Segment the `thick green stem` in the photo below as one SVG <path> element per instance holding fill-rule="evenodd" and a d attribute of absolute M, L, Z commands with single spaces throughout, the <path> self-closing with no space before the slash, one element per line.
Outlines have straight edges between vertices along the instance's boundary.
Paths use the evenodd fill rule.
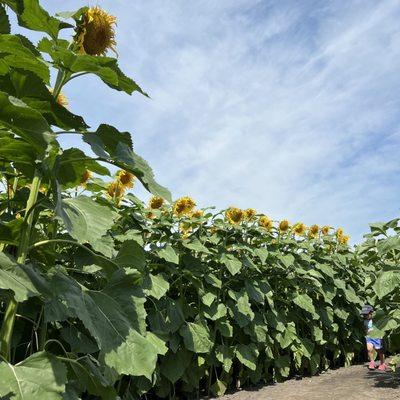
<path fill-rule="evenodd" d="M 17 254 L 17 262 L 21 264 L 25 263 L 25 262 L 29 249 L 31 230 L 34 216 L 34 212 L 29 212 L 36 202 L 41 182 L 41 177 L 39 171 L 36 169 L 32 184 L 29 197 L 27 203 L 25 214 L 27 216 L 25 222 L 25 227 L 22 232 Z M 5 315 L 0 332 L 0 353 L 4 358 L 9 359 L 11 341 L 18 305 L 18 304 L 13 297 L 9 302 L 6 310 Z"/>
<path fill-rule="evenodd" d="M 22 233 L 21 240 L 19 247 L 18 246 L 17 261 L 18 263 L 23 264 L 27 256 L 29 248 L 31 231 L 34 215 L 34 213 L 30 211 L 37 201 L 37 199 L 41 182 L 41 178 L 40 174 L 38 170 L 36 170 L 32 183 L 29 197 L 27 203 L 26 210 L 25 214 L 27 217 L 25 221 L 25 228 Z"/>

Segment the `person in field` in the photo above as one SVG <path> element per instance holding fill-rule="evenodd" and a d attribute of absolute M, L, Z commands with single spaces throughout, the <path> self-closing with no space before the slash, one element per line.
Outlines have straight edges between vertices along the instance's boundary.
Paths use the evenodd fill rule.
<path fill-rule="evenodd" d="M 374 328 L 373 321 L 372 319 L 374 311 L 373 307 L 369 305 L 365 305 L 362 309 L 361 314 L 364 320 L 364 325 L 366 337 L 366 345 L 368 353 L 368 357 L 369 361 L 368 368 L 371 370 L 375 370 L 376 366 L 375 363 L 375 359 L 374 350 L 376 351 L 379 357 L 380 364 L 377 370 L 385 371 L 386 369 L 385 359 L 383 349 L 383 342 L 382 338 L 374 338 L 369 336 Z"/>

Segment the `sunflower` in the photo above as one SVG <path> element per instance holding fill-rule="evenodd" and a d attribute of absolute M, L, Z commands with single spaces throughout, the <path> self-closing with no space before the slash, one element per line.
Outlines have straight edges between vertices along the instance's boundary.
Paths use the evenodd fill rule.
<path fill-rule="evenodd" d="M 134 184 L 135 175 L 127 171 L 123 170 L 119 170 L 117 174 L 116 178 L 124 188 L 132 188 Z"/>
<path fill-rule="evenodd" d="M 338 239 L 339 243 L 343 245 L 347 245 L 348 242 L 350 238 L 350 236 L 344 235 L 340 236 Z"/>
<path fill-rule="evenodd" d="M 328 235 L 331 228 L 328 226 L 323 226 L 321 229 L 321 233 L 324 235 Z"/>
<path fill-rule="evenodd" d="M 339 241 L 339 238 L 343 236 L 344 232 L 342 228 L 338 228 L 336 232 L 336 236 Z"/>
<path fill-rule="evenodd" d="M 244 218 L 249 221 L 253 220 L 256 214 L 256 210 L 252 208 L 247 208 L 249 209 L 244 210 Z"/>
<path fill-rule="evenodd" d="M 290 225 L 288 220 L 283 220 L 281 221 L 280 221 L 279 225 L 279 229 L 281 232 L 285 232 L 289 229 Z"/>
<path fill-rule="evenodd" d="M 226 214 L 225 214 L 227 219 L 231 224 L 235 224 L 239 223 L 243 220 L 244 216 L 244 211 L 238 208 L 234 207 L 230 207 L 226 212 Z"/>
<path fill-rule="evenodd" d="M 87 182 L 91 179 L 93 175 L 91 171 L 86 169 L 81 177 L 80 184 L 80 186 L 85 187 L 86 187 Z"/>
<path fill-rule="evenodd" d="M 192 232 L 192 228 L 190 224 L 188 223 L 181 223 L 180 225 L 180 229 L 183 240 L 184 239 L 188 238 L 191 232 Z"/>
<path fill-rule="evenodd" d="M 56 100 L 56 101 L 59 105 L 63 107 L 68 108 L 69 103 L 67 98 L 63 92 L 60 92 L 57 97 Z M 53 93 L 53 88 L 48 88 L 49 91 L 52 95 Z"/>
<path fill-rule="evenodd" d="M 149 202 L 149 207 L 152 209 L 158 209 L 162 207 L 164 203 L 164 199 L 161 197 L 156 196 L 152 196 Z"/>
<path fill-rule="evenodd" d="M 293 227 L 293 232 L 297 235 L 301 236 L 305 234 L 307 228 L 305 224 L 301 222 L 297 222 Z"/>
<path fill-rule="evenodd" d="M 80 52 L 90 55 L 105 55 L 110 48 L 116 54 L 115 46 L 116 46 L 114 26 L 116 25 L 116 17 L 109 14 L 97 6 L 87 9 L 76 29 L 76 34 L 74 39 Z"/>
<path fill-rule="evenodd" d="M 313 225 L 309 228 L 309 236 L 312 238 L 316 238 L 318 236 L 319 230 L 319 226 L 315 224 Z"/>
<path fill-rule="evenodd" d="M 260 217 L 258 222 L 259 226 L 260 226 L 268 231 L 270 231 L 273 227 L 273 221 L 268 217 L 264 215 Z"/>
<path fill-rule="evenodd" d="M 187 196 L 186 196 L 177 200 L 174 205 L 173 209 L 173 213 L 177 216 L 181 216 L 185 215 L 190 214 L 193 209 L 196 205 L 196 204 L 193 199 Z"/>
<path fill-rule="evenodd" d="M 203 216 L 204 212 L 203 210 L 196 210 L 192 212 L 191 215 L 192 218 L 201 218 Z"/>
<path fill-rule="evenodd" d="M 118 180 L 110 183 L 107 187 L 107 189 L 106 193 L 108 197 L 114 201 L 117 206 L 119 205 L 125 193 L 125 187 L 121 185 L 119 181 Z"/>

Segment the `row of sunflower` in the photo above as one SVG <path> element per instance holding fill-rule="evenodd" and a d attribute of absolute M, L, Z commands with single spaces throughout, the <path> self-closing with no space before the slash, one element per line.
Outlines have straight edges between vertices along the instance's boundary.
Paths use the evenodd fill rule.
<path fill-rule="evenodd" d="M 303 222 L 298 222 L 292 225 L 288 220 L 274 221 L 267 216 L 262 214 L 260 216 L 254 208 L 241 209 L 236 207 L 230 207 L 225 212 L 225 218 L 231 225 L 239 225 L 243 223 L 256 223 L 267 231 L 270 232 L 274 230 L 281 234 L 286 233 L 291 233 L 295 235 L 314 239 L 323 236 L 328 236 L 334 228 L 326 225 L 321 227 L 315 224 L 308 227 Z M 134 175 L 124 170 L 119 170 L 116 175 L 115 180 L 108 184 L 106 191 L 107 196 L 118 206 L 121 202 L 128 189 L 133 188 L 134 180 Z M 176 217 L 182 217 L 187 216 L 197 218 L 203 217 L 204 210 L 195 210 L 196 204 L 194 200 L 189 196 L 185 196 L 175 201 L 170 208 Z M 155 214 L 150 210 L 157 210 L 163 207 L 168 208 L 163 198 L 158 196 L 152 196 L 149 201 L 148 206 L 149 210 L 148 217 L 154 218 Z M 351 236 L 345 235 L 342 228 L 338 228 L 334 233 L 338 243 L 342 245 L 347 245 Z M 87 181 L 93 177 L 92 173 L 86 170 L 81 180 L 81 185 L 85 186 Z"/>

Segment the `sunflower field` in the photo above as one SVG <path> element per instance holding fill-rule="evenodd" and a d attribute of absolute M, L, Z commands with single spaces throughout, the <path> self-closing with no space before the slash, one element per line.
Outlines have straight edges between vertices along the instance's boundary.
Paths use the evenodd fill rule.
<path fill-rule="evenodd" d="M 398 220 L 372 225 L 365 242 L 354 249 L 348 246 L 348 238 L 340 228 L 276 221 L 252 209 L 197 209 L 195 201 L 187 196 L 173 202 L 169 191 L 156 182 L 150 166 L 134 150 L 131 135 L 105 123 L 92 130 L 82 117 L 71 112 L 62 89 L 72 80 L 91 73 L 111 89 L 148 96 L 137 83 L 122 72 L 116 59 L 106 55 L 115 48 L 115 18 L 97 6 L 52 16 L 35 0 L 0 0 L 0 382 L 0 398 L 12 400 L 196 398 L 209 395 L 219 396 L 229 390 L 256 383 L 280 381 L 296 375 L 316 374 L 330 367 L 348 365 L 361 357 L 364 332 L 358 311 L 366 301 L 378 307 L 378 333 L 388 336 L 391 352 L 400 350 L 399 284 L 400 230 Z M 10 16 L 22 28 L 43 33 L 43 39 L 33 44 L 25 35 L 11 33 Z M 73 135 L 91 150 L 86 153 L 80 148 L 63 148 L 58 141 L 62 135 Z M 132 187 L 141 183 L 153 196 L 146 204 L 134 195 Z"/>

